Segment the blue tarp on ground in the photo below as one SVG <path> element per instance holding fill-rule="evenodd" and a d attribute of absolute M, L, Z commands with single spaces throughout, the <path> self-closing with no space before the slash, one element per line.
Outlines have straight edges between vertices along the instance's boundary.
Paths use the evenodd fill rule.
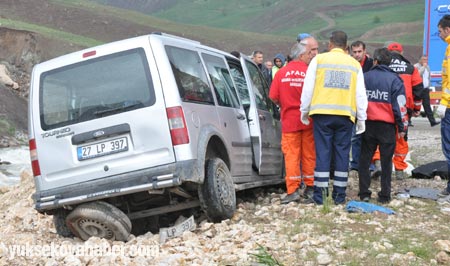
<path fill-rule="evenodd" d="M 349 212 L 356 212 L 371 213 L 377 211 L 382 212 L 388 214 L 394 214 L 396 213 L 392 210 L 388 208 L 374 204 L 366 202 L 356 201 L 353 200 L 348 202 L 346 206 L 346 210 Z"/>

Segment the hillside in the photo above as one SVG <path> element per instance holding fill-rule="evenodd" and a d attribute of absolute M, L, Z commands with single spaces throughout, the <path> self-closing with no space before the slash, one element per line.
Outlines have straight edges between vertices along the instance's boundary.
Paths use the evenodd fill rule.
<path fill-rule="evenodd" d="M 347 0 L 331 1 L 275 1 L 271 4 L 261 5 L 269 1 L 250 0 L 243 3 L 236 1 L 224 1 L 210 0 L 206 1 L 116 0 L 78 1 L 56 0 L 17 0 L 0 2 L 0 20 L 1 26 L 34 32 L 59 42 L 66 44 L 65 50 L 54 48 L 46 58 L 56 56 L 67 51 L 76 50 L 80 46 L 91 46 L 101 43 L 146 34 L 153 31 L 161 31 L 194 39 L 206 44 L 226 51 L 239 50 L 248 54 L 257 49 L 265 52 L 269 59 L 279 52 L 287 53 L 298 32 L 313 32 L 321 41 L 321 46 L 325 48 L 328 33 L 338 28 L 347 31 L 352 41 L 359 38 L 370 44 L 369 52 L 389 39 L 406 43 L 406 55 L 412 56 L 414 60 L 420 55 L 423 23 L 423 1 L 416 0 L 386 1 L 361 1 L 356 5 Z M 223 9 L 226 15 L 218 16 L 216 9 Z M 153 15 L 149 16 L 142 13 L 130 10 L 137 10 Z M 130 9 L 120 9 L 111 6 L 116 6 Z M 402 16 L 396 15 L 402 9 Z M 389 29 L 384 35 L 384 29 Z"/>
<path fill-rule="evenodd" d="M 3 90 L 0 99 L 0 122 L 9 125 L 1 130 L 0 135 L 13 133 L 16 129 L 26 131 L 26 98 L 28 94 L 29 80 L 32 68 L 36 63 L 71 52 L 103 43 L 146 34 L 156 31 L 165 32 L 197 40 L 207 45 L 227 51 L 237 50 L 249 54 L 254 50 L 263 50 L 266 59 L 271 59 L 277 53 L 281 52 L 287 54 L 298 32 L 312 32 L 320 39 L 320 50 L 326 49 L 326 36 L 329 31 L 339 28 L 346 30 L 352 38 L 367 41 L 369 54 L 387 40 L 405 41 L 405 55 L 414 62 L 421 54 L 422 19 L 423 13 L 422 1 L 415 0 L 387 1 L 362 1 L 358 4 L 350 4 L 349 0 L 329 1 L 272 1 L 270 5 L 266 1 L 252 0 L 242 2 L 233 0 L 228 2 L 213 0 L 198 1 L 148 0 L 100 0 L 96 1 L 76 0 L 15 0 L 0 2 L 0 63 L 6 65 L 19 88 L 11 93 Z M 401 8 L 405 9 L 401 17 L 392 15 Z M 218 16 L 215 12 L 218 8 L 223 10 L 222 16 Z M 372 20 L 376 15 L 381 19 L 376 23 Z M 168 19 L 178 20 L 181 24 Z"/>
<path fill-rule="evenodd" d="M 321 39 L 326 39 L 329 33 L 336 28 L 345 29 L 353 40 L 358 38 L 368 31 L 389 24 L 419 22 L 423 21 L 424 2 L 420 0 L 387 1 L 383 0 L 360 1 L 356 2 L 349 0 L 319 1 L 297 0 L 269 1 L 254 0 L 242 1 L 235 0 L 227 1 L 213 0 L 197 1 L 193 0 L 181 1 L 169 1 L 151 0 L 145 1 L 131 0 L 95 0 L 96 2 L 133 10 L 179 23 L 237 30 L 283 36 L 294 36 L 299 32 L 312 32 Z M 408 34 L 412 39 L 406 40 L 404 36 L 398 36 L 397 41 L 408 41 L 420 46 L 422 33 L 420 28 L 409 28 Z"/>

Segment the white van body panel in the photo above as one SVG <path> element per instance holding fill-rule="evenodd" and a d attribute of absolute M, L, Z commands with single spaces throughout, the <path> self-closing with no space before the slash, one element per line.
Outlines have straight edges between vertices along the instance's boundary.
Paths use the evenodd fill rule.
<path fill-rule="evenodd" d="M 163 99 L 162 84 L 157 75 L 152 75 L 153 84 L 156 101 L 152 106 L 78 123 L 72 124 L 62 128 L 64 133 L 49 136 L 48 131 L 43 130 L 36 119 L 32 125 L 34 138 L 38 147 L 37 153 L 41 170 L 40 188 L 50 189 L 118 174 L 175 162 L 175 156 L 173 151 L 167 119 L 159 119 L 166 116 L 166 108 Z M 127 124 L 130 128 L 130 133 L 123 135 L 128 141 L 128 151 L 80 161 L 77 157 L 77 147 L 116 138 L 118 136 L 73 146 L 71 142 L 72 136 L 121 124 Z M 83 61 L 91 60 L 106 55 L 136 48 L 143 48 L 148 62 L 148 66 L 151 73 L 158 73 L 149 44 L 149 37 L 141 37 L 95 48 L 96 55 L 88 58 Z M 33 75 L 38 76 L 47 71 L 63 66 L 81 62 L 82 55 L 93 50 L 89 49 L 66 56 L 61 57 L 36 66 Z M 33 90 L 33 94 L 29 96 L 32 101 L 39 101 L 39 90 Z M 39 104 L 33 104 L 32 113 L 39 113 Z M 39 80 L 34 78 L 32 87 L 40 88 Z M 57 128 L 52 131 L 62 130 Z"/>

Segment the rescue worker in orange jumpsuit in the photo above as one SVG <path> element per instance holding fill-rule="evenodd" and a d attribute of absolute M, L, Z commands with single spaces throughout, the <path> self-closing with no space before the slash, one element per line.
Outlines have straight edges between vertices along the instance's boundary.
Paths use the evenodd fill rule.
<path fill-rule="evenodd" d="M 401 77 L 404 83 L 406 98 L 406 107 L 408 111 L 408 115 L 417 116 L 420 114 L 420 110 L 422 103 L 421 97 L 423 88 L 422 79 L 418 71 L 403 55 L 403 48 L 401 44 L 396 42 L 391 42 L 387 47 L 392 53 L 392 60 L 389 67 Z M 395 178 L 399 180 L 404 179 L 407 174 L 403 172 L 407 167 L 405 160 L 408 152 L 407 133 L 406 133 L 405 137 L 397 137 L 396 146 L 393 161 L 395 168 Z"/>
<path fill-rule="evenodd" d="M 283 204 L 300 200 L 302 195 L 305 199 L 312 198 L 314 182 L 315 153 L 312 123 L 305 125 L 300 121 L 300 99 L 302 92 L 304 79 L 308 65 L 315 54 L 311 52 L 311 48 L 317 45 L 317 41 L 311 36 L 293 45 L 290 55 L 293 59 L 284 67 L 278 70 L 271 84 L 269 98 L 281 108 L 282 138 L 281 143 L 285 161 L 286 175 L 285 177 L 288 195 L 281 200 Z M 306 186 L 305 190 L 301 194 L 300 190 L 302 181 Z"/>

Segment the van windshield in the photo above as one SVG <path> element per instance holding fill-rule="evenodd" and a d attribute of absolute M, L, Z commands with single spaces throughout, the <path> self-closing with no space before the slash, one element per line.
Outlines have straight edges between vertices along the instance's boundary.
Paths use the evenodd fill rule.
<path fill-rule="evenodd" d="M 155 97 L 150 72 L 145 53 L 142 48 L 130 50 L 96 58 L 46 72 L 41 75 L 40 84 L 40 112 L 42 130 L 48 130 L 77 123 L 149 106 L 155 103 Z"/>

